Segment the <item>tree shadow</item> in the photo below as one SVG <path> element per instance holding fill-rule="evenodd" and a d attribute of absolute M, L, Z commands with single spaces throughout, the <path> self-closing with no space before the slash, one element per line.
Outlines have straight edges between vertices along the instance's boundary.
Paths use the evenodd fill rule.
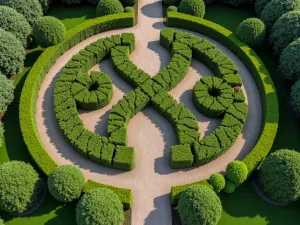
<path fill-rule="evenodd" d="M 148 4 L 142 7 L 141 10 L 144 15 L 150 18 L 162 18 L 163 16 L 163 8 L 162 4 L 163 5 L 161 1 L 156 1 L 156 2 Z"/>
<path fill-rule="evenodd" d="M 159 41 L 152 41 L 148 43 L 148 48 L 155 52 L 159 56 L 160 64 L 160 70 L 165 67 L 170 63 L 171 57 L 170 53 L 164 48 L 161 46 Z"/>

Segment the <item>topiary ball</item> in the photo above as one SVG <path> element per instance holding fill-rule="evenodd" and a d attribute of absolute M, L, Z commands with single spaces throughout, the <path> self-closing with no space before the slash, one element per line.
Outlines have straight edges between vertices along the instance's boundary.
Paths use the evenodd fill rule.
<path fill-rule="evenodd" d="M 285 48 L 292 42 L 299 38 L 300 36 L 300 11 L 292 11 L 285 14 L 278 19 L 273 26 L 271 31 L 270 38 L 269 36 L 270 43 L 273 47 L 273 50 L 276 55 L 279 55 L 282 51 Z"/>
<path fill-rule="evenodd" d="M 136 4 L 137 4 L 138 0 L 119 0 L 124 4 L 122 5 L 128 6 L 132 6 Z"/>
<path fill-rule="evenodd" d="M 66 29 L 63 23 L 59 20 L 53 17 L 47 16 L 43 17 L 36 22 L 33 28 L 33 34 L 34 38 L 40 46 L 41 46 L 45 48 L 59 43 L 65 39 L 66 35 Z"/>
<path fill-rule="evenodd" d="M 170 6 L 167 8 L 167 12 L 177 12 L 178 10 L 179 9 L 175 6 Z"/>
<path fill-rule="evenodd" d="M 279 63 L 280 61 L 280 67 L 279 65 L 281 75 L 284 79 L 292 81 L 296 81 L 300 79 L 300 38 L 298 38 L 298 39 L 287 46 L 281 53 Z"/>
<path fill-rule="evenodd" d="M 41 196 L 43 190 L 41 181 L 38 174 L 31 165 L 24 162 L 16 161 L 10 161 L 5 163 L 0 166 L 0 208 L 7 212 L 21 213 L 29 209 L 37 204 Z"/>
<path fill-rule="evenodd" d="M 214 173 L 216 174 L 212 174 L 209 179 L 209 183 L 213 186 L 215 192 L 218 193 L 219 193 L 224 189 L 225 185 L 226 182 L 224 177 L 223 175 L 219 173 Z"/>
<path fill-rule="evenodd" d="M 179 5 L 178 10 L 179 12 L 192 15 L 195 16 L 203 18 L 205 14 L 205 5 L 203 1 L 204 0 L 182 0 Z"/>
<path fill-rule="evenodd" d="M 292 110 L 295 114 L 298 120 L 300 120 L 300 80 L 299 80 L 292 86 L 291 91 L 291 100 L 290 102 Z"/>
<path fill-rule="evenodd" d="M 176 5 L 181 1 L 179 0 L 163 0 L 163 2 L 162 0 L 163 4 L 169 6 Z"/>
<path fill-rule="evenodd" d="M 220 220 L 222 211 L 222 207 L 221 202 L 219 198 L 213 190 L 206 186 L 202 185 L 194 185 L 185 190 L 180 196 L 178 206 L 178 210 L 182 224 L 187 225 L 215 225 Z"/>
<path fill-rule="evenodd" d="M 56 168 L 53 170 L 48 178 L 48 188 L 50 193 L 53 197 L 59 201 L 64 202 L 71 202 L 76 199 L 78 199 L 81 195 L 85 182 L 84 177 L 82 173 L 78 167 L 70 165 L 63 165 L 65 166 L 60 166 Z"/>
<path fill-rule="evenodd" d="M 0 28 L 1 28 L 13 34 L 23 43 L 24 47 L 27 47 L 29 43 L 30 39 L 29 34 L 30 36 L 31 30 L 32 30 L 30 25 L 27 21 L 25 17 L 12 8 L 5 6 L 0 6 Z"/>
<path fill-rule="evenodd" d="M 270 30 L 278 18 L 289 11 L 298 10 L 300 9 L 300 0 L 272 0 L 267 4 L 261 13 L 261 18 L 263 22 L 264 22 L 267 29 Z"/>
<path fill-rule="evenodd" d="M 3 75 L 0 72 L 0 115 L 3 115 L 7 110 L 8 105 L 13 101 L 14 97 L 14 91 L 15 87 L 13 81 L 8 79 Z"/>
<path fill-rule="evenodd" d="M 250 46 L 254 48 L 258 47 L 263 44 L 264 40 L 266 36 L 266 31 L 264 23 L 260 20 L 256 18 L 250 18 L 243 21 L 242 22 L 238 27 L 236 31 L 236 34 L 239 39 L 244 42 Z"/>
<path fill-rule="evenodd" d="M 259 171 L 259 180 L 262 187 L 265 192 L 274 200 L 284 202 L 290 202 L 297 201 L 300 197 L 300 153 L 287 149 L 283 149 L 270 154 L 264 161 Z"/>
<path fill-rule="evenodd" d="M 241 161 L 236 160 L 230 163 L 229 163 L 226 169 L 226 177 L 231 181 L 237 186 L 238 186 L 246 180 L 248 175 L 248 170 L 246 164 Z"/>
<path fill-rule="evenodd" d="M 124 12 L 128 12 L 135 13 L 135 9 L 132 7 L 128 6 L 124 8 Z"/>
<path fill-rule="evenodd" d="M 24 68 L 25 52 L 23 45 L 16 37 L 16 36 L 0 28 L 0 50 L 1 48 L 0 55 L 0 72 L 5 75 L 9 77 L 16 74 L 20 73 L 23 69 Z"/>
<path fill-rule="evenodd" d="M 2 5 L 10 7 L 14 9 L 20 13 L 24 16 L 31 26 L 41 17 L 43 16 L 43 13 L 42 8 L 38 0 L 0 0 L 0 5 Z"/>
<path fill-rule="evenodd" d="M 96 11 L 96 16 L 99 17 L 107 15 L 114 14 L 123 13 L 124 11 L 123 7 L 120 1 L 118 0 L 102 0 L 98 3 Z"/>
<path fill-rule="evenodd" d="M 68 5 L 77 4 L 81 4 L 81 0 L 61 0 L 61 2 L 67 4 Z"/>
<path fill-rule="evenodd" d="M 103 188 L 99 188 L 90 191 L 83 196 L 78 203 L 76 209 L 76 220 L 78 225 L 102 224 L 114 224 L 119 225 L 124 219 L 123 210 L 123 206 L 117 195 L 112 191 L 108 189 Z"/>
<path fill-rule="evenodd" d="M 225 186 L 223 190 L 224 193 L 231 194 L 235 192 L 236 187 L 234 183 L 228 180 L 226 180 L 226 182 Z"/>

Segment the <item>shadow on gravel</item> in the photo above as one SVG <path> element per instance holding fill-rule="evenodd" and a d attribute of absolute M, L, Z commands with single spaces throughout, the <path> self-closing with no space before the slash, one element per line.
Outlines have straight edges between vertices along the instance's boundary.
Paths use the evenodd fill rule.
<path fill-rule="evenodd" d="M 141 8 L 142 13 L 146 16 L 152 18 L 162 18 L 163 13 L 161 12 L 163 11 L 162 2 L 160 1 L 159 1 L 149 4 L 146 5 Z M 161 10 L 156 10 L 159 9 Z"/>

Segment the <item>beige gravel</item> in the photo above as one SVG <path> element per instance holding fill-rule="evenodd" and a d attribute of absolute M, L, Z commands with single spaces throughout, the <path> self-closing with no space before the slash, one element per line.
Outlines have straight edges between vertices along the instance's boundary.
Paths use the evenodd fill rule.
<path fill-rule="evenodd" d="M 90 179 L 111 185 L 132 189 L 133 193 L 132 225 L 172 225 L 169 195 L 171 186 L 198 181 L 209 177 L 212 173 L 223 171 L 228 163 L 235 159 L 241 159 L 249 153 L 257 141 L 261 126 L 261 104 L 258 90 L 253 79 L 243 63 L 231 52 L 227 48 L 212 40 L 215 44 L 235 62 L 238 67 L 242 77 L 249 107 L 249 113 L 241 135 L 231 149 L 213 162 L 197 168 L 182 170 L 172 170 L 169 166 L 170 147 L 176 143 L 175 131 L 168 121 L 150 107 L 137 114 L 128 124 L 128 133 L 129 145 L 134 147 L 136 152 L 136 168 L 130 172 L 123 172 L 103 167 L 90 161 L 78 154 L 64 138 L 56 121 L 53 107 L 53 88 L 62 68 L 72 56 L 89 44 L 100 38 L 123 32 L 133 32 L 136 37 L 136 49 L 131 56 L 132 60 L 140 67 L 153 76 L 163 67 L 167 65 L 170 59 L 169 53 L 159 45 L 159 31 L 163 28 L 161 2 L 160 0 L 140 0 L 139 9 L 139 23 L 136 27 L 116 30 L 102 33 L 94 36 L 80 43 L 68 51 L 58 59 L 56 64 L 52 67 L 42 84 L 37 101 L 36 112 L 37 127 L 43 143 L 49 154 L 59 165 L 68 164 L 74 164 L 80 167 L 85 175 L 86 179 Z M 110 75 L 114 84 L 114 94 L 112 102 L 102 109 L 91 112 L 80 111 L 82 120 L 87 128 L 102 135 L 106 135 L 107 119 L 111 108 L 124 94 L 133 89 L 115 74 L 112 68 L 112 63 L 109 58 L 94 67 L 93 70 L 100 70 Z M 185 79 L 175 88 L 170 93 L 177 99 L 184 103 L 186 107 L 192 110 L 198 120 L 202 136 L 211 133 L 221 121 L 207 118 L 200 114 L 192 104 L 192 88 L 197 80 L 202 76 L 213 74 L 202 64 L 193 60 L 192 65 Z"/>

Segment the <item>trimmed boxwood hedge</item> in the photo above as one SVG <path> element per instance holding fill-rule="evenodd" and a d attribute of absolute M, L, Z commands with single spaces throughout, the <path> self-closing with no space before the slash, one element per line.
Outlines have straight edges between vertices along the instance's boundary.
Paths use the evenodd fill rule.
<path fill-rule="evenodd" d="M 28 75 L 22 91 L 20 102 L 20 114 L 19 116 L 22 134 L 26 145 L 35 162 L 41 170 L 48 176 L 57 165 L 53 159 L 49 156 L 42 143 L 38 134 L 35 121 L 35 111 L 37 96 L 40 86 L 42 83 L 43 79 L 58 57 L 73 46 L 82 41 L 95 34 L 103 32 L 111 29 L 123 27 L 130 27 L 135 25 L 134 15 L 131 13 L 123 13 L 125 14 L 111 15 L 90 20 L 75 27 L 67 32 L 67 36 L 64 41 L 57 45 L 47 48 L 34 65 Z M 120 196 L 125 207 L 131 207 L 131 191 L 127 189 L 121 189 L 116 187 L 108 186 L 107 187 L 112 189 Z M 90 189 L 96 186 L 103 186 L 104 184 L 88 181 L 85 186 L 85 189 Z"/>

